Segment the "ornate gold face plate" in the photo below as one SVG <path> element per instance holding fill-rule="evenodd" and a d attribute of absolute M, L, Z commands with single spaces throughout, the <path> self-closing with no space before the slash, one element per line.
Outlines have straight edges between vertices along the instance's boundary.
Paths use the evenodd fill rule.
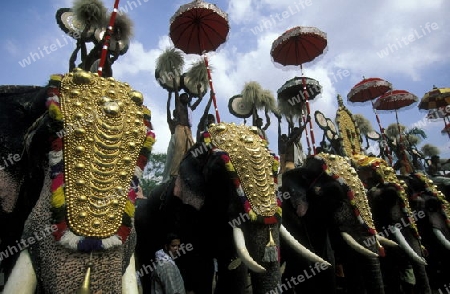
<path fill-rule="evenodd" d="M 259 136 L 255 127 L 248 128 L 248 126 L 231 124 L 220 123 L 209 128 L 209 131 L 213 145 L 222 150 L 227 152 L 241 182 L 241 185 L 253 210 L 257 215 L 266 216 L 274 216 L 277 206 L 277 201 L 275 193 L 275 185 L 272 172 L 273 158 L 265 146 L 264 142 Z"/>
<path fill-rule="evenodd" d="M 383 159 L 375 157 L 371 157 L 361 154 L 359 154 L 352 157 L 354 164 L 357 168 L 370 167 L 381 177 L 386 184 L 390 183 L 398 185 L 399 189 L 397 192 L 402 201 L 405 212 L 410 219 L 414 228 L 415 228 L 415 224 L 414 220 L 412 216 L 412 212 L 411 208 L 409 204 L 408 197 L 406 190 L 405 191 L 406 185 L 405 181 L 400 181 L 397 177 L 394 169 L 390 166 Z"/>
<path fill-rule="evenodd" d="M 318 156 L 324 159 L 329 169 L 332 173 L 337 175 L 342 178 L 347 185 L 353 193 L 354 197 L 354 204 L 359 211 L 360 215 L 363 220 L 370 228 L 374 228 L 374 225 L 370 207 L 367 198 L 365 189 L 361 180 L 360 180 L 356 171 L 351 165 L 348 159 L 344 157 L 336 155 L 325 153 L 319 153 Z"/>
<path fill-rule="evenodd" d="M 65 180 L 65 191 L 68 225 L 75 234 L 90 237 L 104 238 L 113 235 L 121 224 L 131 180 L 142 144 L 146 134 L 146 128 L 143 120 L 142 95 L 138 92 L 132 90 L 128 84 L 122 83 L 110 78 L 102 78 L 97 75 L 82 71 L 78 71 L 67 75 L 61 81 L 61 106 L 66 134 L 63 139 L 64 145 Z"/>
<path fill-rule="evenodd" d="M 340 135 L 342 139 L 343 149 L 346 156 L 351 156 L 354 154 L 358 154 L 362 152 L 360 132 L 351 114 L 347 108 L 343 105 L 342 98 L 338 96 L 339 107 L 337 111 L 336 118 L 336 122 L 338 126 Z"/>

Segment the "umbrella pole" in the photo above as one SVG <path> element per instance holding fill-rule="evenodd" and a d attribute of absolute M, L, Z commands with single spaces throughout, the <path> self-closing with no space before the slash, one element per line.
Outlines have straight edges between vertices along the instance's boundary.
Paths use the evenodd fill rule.
<path fill-rule="evenodd" d="M 387 143 L 388 138 L 387 137 L 385 133 L 383 128 L 382 128 L 380 120 L 378 114 L 375 109 L 373 100 L 371 100 L 373 112 L 375 113 L 376 118 L 380 131 L 381 134 L 383 138 L 386 142 L 385 146 L 384 146 L 386 154 L 387 154 L 389 162 L 389 163 L 392 167 L 393 162 L 392 161 L 392 156 L 388 146 Z"/>
<path fill-rule="evenodd" d="M 309 118 L 310 116 L 310 108 L 307 90 L 306 89 L 306 82 L 305 78 L 303 74 L 303 69 L 301 64 L 300 66 L 302 74 L 303 91 L 304 91 L 305 102 L 307 113 L 307 117 Z M 313 120 L 309 119 L 309 131 L 310 134 L 312 147 L 313 151 L 313 155 L 316 155 L 315 139 L 314 136 L 312 121 Z M 306 124 L 305 127 L 306 129 Z"/>
<path fill-rule="evenodd" d="M 311 146 L 308 133 L 307 128 L 307 124 L 305 116 L 302 114 L 301 118 L 303 122 L 303 125 L 305 129 L 305 136 L 307 144 L 308 150 L 308 155 L 310 155 L 311 147 Z M 299 118 L 299 127 L 301 127 L 301 122 Z"/>
<path fill-rule="evenodd" d="M 105 38 L 104 44 L 102 48 L 101 57 L 99 63 L 98 70 L 98 74 L 101 78 L 103 71 L 103 67 L 106 60 L 106 57 L 109 45 L 110 37 L 112 33 L 114 25 L 117 12 L 118 12 L 119 0 L 115 0 L 113 12 L 112 11 L 111 15 L 105 36 L 104 38 Z"/>
<path fill-rule="evenodd" d="M 405 165 L 405 169 L 407 169 L 408 159 L 407 161 L 406 149 L 403 143 L 402 144 L 403 138 L 401 132 L 401 128 L 399 123 L 398 114 L 397 108 L 395 108 L 395 112 L 397 125 L 399 134 L 400 154 L 401 155 Z"/>
<path fill-rule="evenodd" d="M 450 139 L 450 131 L 447 131 L 447 127 L 446 116 L 443 117 L 444 123 L 444 129 L 447 133 Z M 448 120 L 450 120 L 449 118 Z"/>
<path fill-rule="evenodd" d="M 216 122 L 218 123 L 222 122 L 220 120 L 220 118 L 217 105 L 215 93 L 213 86 L 211 72 L 209 66 L 208 59 L 206 53 L 205 53 L 203 57 L 204 57 L 205 67 L 206 65 L 208 77 L 210 88 L 212 92 L 212 99 L 213 101 L 216 114 Z"/>

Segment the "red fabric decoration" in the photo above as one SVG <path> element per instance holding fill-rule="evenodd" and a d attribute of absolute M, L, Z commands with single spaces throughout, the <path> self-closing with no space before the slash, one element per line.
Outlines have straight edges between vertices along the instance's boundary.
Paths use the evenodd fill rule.
<path fill-rule="evenodd" d="M 51 186 L 51 192 L 53 192 L 57 189 L 63 185 L 64 181 L 64 175 L 63 173 L 59 173 L 52 181 Z"/>
<path fill-rule="evenodd" d="M 264 219 L 264 223 L 267 224 L 273 224 L 277 223 L 277 220 L 275 216 L 270 216 L 272 217 L 265 217 Z"/>
<path fill-rule="evenodd" d="M 57 230 L 54 232 L 52 234 L 57 242 L 58 241 L 59 241 L 67 228 L 67 224 L 64 220 L 63 222 L 54 225 L 58 226 L 57 227 Z"/>
<path fill-rule="evenodd" d="M 54 151 L 61 151 L 63 146 L 63 142 L 62 138 L 57 138 L 51 142 L 51 149 Z"/>
<path fill-rule="evenodd" d="M 123 244 L 127 239 L 131 231 L 131 228 L 123 225 L 121 225 L 118 230 L 117 233 L 117 234 L 120 238 Z"/>
<path fill-rule="evenodd" d="M 134 189 L 130 189 L 128 195 L 128 199 L 130 199 L 130 200 L 134 205 L 137 196 L 136 191 L 135 193 Z"/>
<path fill-rule="evenodd" d="M 147 157 L 146 157 L 143 155 L 139 155 L 137 162 L 137 166 L 142 170 L 144 170 L 145 167 L 147 163 Z"/>

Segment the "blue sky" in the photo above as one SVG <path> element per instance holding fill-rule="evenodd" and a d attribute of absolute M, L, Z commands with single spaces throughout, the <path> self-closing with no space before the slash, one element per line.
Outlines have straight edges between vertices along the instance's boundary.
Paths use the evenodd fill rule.
<path fill-rule="evenodd" d="M 228 110 L 228 99 L 241 92 L 246 82 L 256 81 L 264 88 L 272 91 L 276 98 L 276 90 L 288 80 L 301 74 L 299 68 L 280 66 L 273 61 L 270 55 L 271 43 L 286 30 L 296 26 L 313 26 L 327 34 L 328 46 L 326 52 L 314 61 L 304 65 L 304 74 L 319 81 L 323 88 L 323 93 L 311 103 L 311 111 L 319 110 L 334 121 L 337 105 L 336 95 L 340 94 L 349 110 L 354 114 L 364 114 L 372 123 L 374 129 L 379 130 L 370 104 L 350 104 L 345 100 L 351 88 L 364 77 L 379 77 L 390 81 L 395 89 L 408 90 L 420 98 L 435 85 L 439 87 L 450 87 L 450 2 L 442 0 L 400 0 L 392 1 L 384 0 L 365 2 L 355 0 L 337 1 L 312 0 L 308 1 L 268 0 L 221 0 L 212 2 L 228 14 L 230 29 L 227 42 L 216 51 L 207 54 L 213 70 L 212 77 L 222 121 L 240 123 L 244 121 L 231 115 Z M 71 1 L 42 0 L 36 1 L 17 1 L 4 1 L 0 13 L 3 24 L 0 28 L 2 54 L 0 60 L 3 69 L 0 74 L 1 84 L 44 85 L 52 73 L 67 73 L 69 58 L 76 44 L 57 25 L 55 15 L 58 8 L 73 6 Z M 172 45 L 169 35 L 169 19 L 181 5 L 188 2 L 175 1 L 135 0 L 121 1 L 120 7 L 128 10 L 128 16 L 134 21 L 134 35 L 128 52 L 113 65 L 114 78 L 128 83 L 145 96 L 145 103 L 152 111 L 152 119 L 158 141 L 154 148 L 155 152 L 165 152 L 170 134 L 166 121 L 165 108 L 167 92 L 157 84 L 154 76 L 155 62 L 162 51 Z M 401 123 L 409 127 L 420 121 L 428 136 L 420 145 L 430 143 L 438 147 L 443 158 L 450 157 L 450 139 L 440 133 L 444 124 L 442 120 L 432 122 L 424 120 L 425 112 L 419 111 L 417 105 L 407 110 L 400 110 L 398 114 Z M 277 151 L 276 138 L 277 128 L 276 119 L 272 115 L 272 124 L 267 131 L 271 150 Z M 379 113 L 383 127 L 395 122 L 395 113 Z M 205 99 L 194 114 L 194 122 L 198 119 L 208 99 Z M 198 55 L 186 55 L 186 66 L 200 59 Z M 41 58 L 35 58 L 26 65 L 23 60 L 42 51 Z M 45 53 L 42 48 L 56 44 L 56 50 Z M 322 137 L 322 132 L 317 126 L 314 130 L 317 141 Z M 104 1 L 105 6 L 112 10 L 114 0 Z"/>

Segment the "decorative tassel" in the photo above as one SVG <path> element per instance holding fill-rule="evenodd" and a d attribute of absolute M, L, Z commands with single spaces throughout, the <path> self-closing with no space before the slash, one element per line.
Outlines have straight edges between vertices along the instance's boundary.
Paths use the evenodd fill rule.
<path fill-rule="evenodd" d="M 385 257 L 385 250 L 383 246 L 379 243 L 378 239 L 376 239 L 377 247 L 378 245 L 379 256 L 381 257 Z"/>
<path fill-rule="evenodd" d="M 77 291 L 76 294 L 89 294 L 91 293 L 90 288 L 90 282 L 91 268 L 93 265 L 91 260 L 90 259 L 87 265 L 86 273 L 84 279 L 84 280 L 81 286 Z M 91 257 L 89 258 L 92 258 L 92 254 L 91 252 Z"/>
<path fill-rule="evenodd" d="M 269 234 L 269 241 L 266 246 L 265 249 L 265 251 L 263 259 L 264 262 L 274 262 L 278 261 L 278 252 L 277 247 L 272 235 L 272 229 L 270 229 Z"/>

